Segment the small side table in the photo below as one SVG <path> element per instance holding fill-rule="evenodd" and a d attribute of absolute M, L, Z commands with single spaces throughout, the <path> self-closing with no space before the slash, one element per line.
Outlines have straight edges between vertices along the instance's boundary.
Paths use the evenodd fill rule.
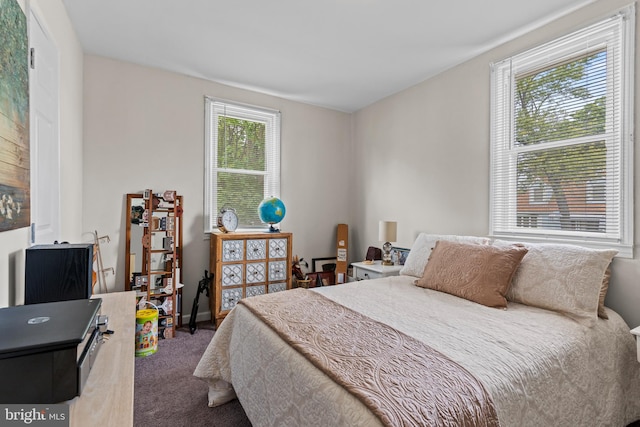
<path fill-rule="evenodd" d="M 353 277 L 356 281 L 380 278 L 382 277 L 397 276 L 402 268 L 400 265 L 393 265 L 389 266 L 383 265 L 381 261 L 376 261 L 372 264 L 361 262 L 352 263 L 353 271 Z"/>

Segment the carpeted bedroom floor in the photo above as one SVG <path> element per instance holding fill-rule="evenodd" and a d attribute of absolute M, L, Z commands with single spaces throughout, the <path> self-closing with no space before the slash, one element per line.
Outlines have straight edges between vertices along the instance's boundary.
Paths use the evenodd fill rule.
<path fill-rule="evenodd" d="M 170 427 L 193 426 L 235 427 L 251 427 L 251 424 L 237 399 L 217 408 L 208 408 L 207 403 L 207 384 L 192 375 L 199 360 L 214 333 L 213 326 L 210 322 L 201 322 L 193 336 L 189 332 L 188 327 L 179 328 L 174 339 L 160 341 L 156 354 L 135 359 L 134 412 L 134 427 Z"/>

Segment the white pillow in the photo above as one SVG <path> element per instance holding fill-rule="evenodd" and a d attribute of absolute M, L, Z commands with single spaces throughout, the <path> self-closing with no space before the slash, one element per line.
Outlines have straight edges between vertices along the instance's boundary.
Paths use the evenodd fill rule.
<path fill-rule="evenodd" d="M 417 277 L 422 277 L 430 254 L 435 245 L 436 241 L 441 240 L 456 242 L 484 244 L 490 244 L 490 239 L 486 238 L 471 236 L 443 235 L 437 235 L 424 233 L 420 233 L 411 248 L 404 265 L 399 274 Z"/>
<path fill-rule="evenodd" d="M 597 319 L 599 298 L 604 275 L 617 250 L 598 250 L 567 244 L 540 244 L 524 243 L 528 251 L 524 257 L 513 279 L 512 284 L 507 293 L 507 300 L 560 312 L 587 326 L 592 326 Z"/>

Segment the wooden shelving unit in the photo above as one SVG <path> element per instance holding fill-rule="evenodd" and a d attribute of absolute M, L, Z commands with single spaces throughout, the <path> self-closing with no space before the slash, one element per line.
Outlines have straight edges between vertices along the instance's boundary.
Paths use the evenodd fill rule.
<path fill-rule="evenodd" d="M 157 306 L 160 310 L 158 322 L 158 334 L 160 338 L 172 338 L 175 334 L 175 328 L 181 326 L 181 289 L 177 287 L 181 282 L 182 244 L 182 197 L 174 191 L 153 192 L 149 189 L 142 194 L 127 194 L 128 210 L 130 218 L 127 235 L 126 290 L 136 290 L 138 303 L 142 298 Z"/>

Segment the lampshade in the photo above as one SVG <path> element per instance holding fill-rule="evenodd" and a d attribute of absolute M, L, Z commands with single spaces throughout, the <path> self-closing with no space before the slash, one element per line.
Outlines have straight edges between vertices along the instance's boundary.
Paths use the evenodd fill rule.
<path fill-rule="evenodd" d="M 395 242 L 397 238 L 397 222 L 393 221 L 379 221 L 379 236 L 378 240 L 384 242 Z"/>

